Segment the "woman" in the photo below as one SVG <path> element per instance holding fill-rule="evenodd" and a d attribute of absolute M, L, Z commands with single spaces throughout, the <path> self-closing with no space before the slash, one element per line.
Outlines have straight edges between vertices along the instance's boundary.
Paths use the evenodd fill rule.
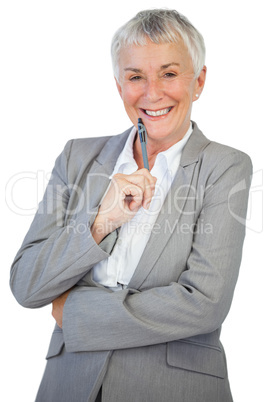
<path fill-rule="evenodd" d="M 117 31 L 112 42 L 112 54 L 116 84 L 133 127 L 120 135 L 70 141 L 57 159 L 51 180 L 29 231 L 11 269 L 11 288 L 19 303 L 30 308 L 40 307 L 53 302 L 53 316 L 57 323 L 53 333 L 47 357 L 47 365 L 36 401 L 59 401 L 160 402 L 169 401 L 192 402 L 232 402 L 224 351 L 219 339 L 222 324 L 230 308 L 241 259 L 251 168 L 250 158 L 238 150 L 209 141 L 190 119 L 192 104 L 201 96 L 206 76 L 204 61 L 205 48 L 202 37 L 186 18 L 174 11 L 164 10 L 149 10 L 140 13 Z M 149 170 L 144 168 L 141 146 L 137 132 L 138 118 L 142 119 L 147 131 L 147 147 Z"/>

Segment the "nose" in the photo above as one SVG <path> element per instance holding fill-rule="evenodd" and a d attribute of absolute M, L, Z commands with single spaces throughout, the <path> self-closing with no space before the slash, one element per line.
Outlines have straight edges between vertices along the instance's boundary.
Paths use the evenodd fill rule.
<path fill-rule="evenodd" d="M 151 103 L 155 103 L 162 99 L 164 95 L 163 93 L 163 89 L 161 83 L 156 79 L 147 79 L 146 84 L 144 90 L 144 96 L 147 101 Z"/>

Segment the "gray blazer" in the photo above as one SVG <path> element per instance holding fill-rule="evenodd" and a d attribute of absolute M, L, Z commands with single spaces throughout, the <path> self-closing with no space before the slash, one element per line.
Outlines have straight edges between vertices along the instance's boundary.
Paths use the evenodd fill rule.
<path fill-rule="evenodd" d="M 184 149 L 178 171 L 152 232 L 151 236 L 127 289 L 113 292 L 94 282 L 90 271 L 95 264 L 109 256 L 108 242 L 110 234 L 99 246 L 94 242 L 89 229 L 96 215 L 100 201 L 107 187 L 113 168 L 129 134 L 130 129 L 119 136 L 70 140 L 56 162 L 51 179 L 33 222 L 11 268 L 11 288 L 18 302 L 29 308 L 43 307 L 69 288 L 74 287 L 65 304 L 62 330 L 56 324 L 47 355 L 47 365 L 37 398 L 37 402 L 79 402 L 94 401 L 101 385 L 104 402 L 232 402 L 224 351 L 219 339 L 222 324 L 229 310 L 238 275 L 245 232 L 245 221 L 252 168 L 249 157 L 240 151 L 208 140 L 193 122 L 194 130 Z"/>

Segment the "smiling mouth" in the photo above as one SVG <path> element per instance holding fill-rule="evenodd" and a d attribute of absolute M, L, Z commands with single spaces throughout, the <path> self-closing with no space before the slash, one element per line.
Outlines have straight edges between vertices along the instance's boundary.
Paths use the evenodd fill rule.
<path fill-rule="evenodd" d="M 168 107 L 170 108 L 167 108 L 155 111 L 142 109 L 144 113 L 148 115 L 149 116 L 151 116 L 156 117 L 165 115 L 169 113 L 172 108 L 173 107 Z"/>

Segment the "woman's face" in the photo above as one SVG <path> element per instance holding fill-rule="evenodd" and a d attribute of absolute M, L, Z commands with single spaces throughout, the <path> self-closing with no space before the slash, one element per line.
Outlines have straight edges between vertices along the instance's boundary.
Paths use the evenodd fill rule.
<path fill-rule="evenodd" d="M 177 44 L 173 43 L 163 44 L 155 44 L 148 40 L 147 45 L 143 46 L 133 45 L 125 48 L 121 50 L 119 61 L 119 81 L 116 80 L 118 89 L 128 115 L 133 124 L 137 127 L 138 117 L 142 118 L 143 122 L 146 127 L 148 134 L 148 140 L 168 146 L 170 146 L 180 140 L 185 134 L 189 127 L 192 104 L 197 98 L 196 94 L 200 95 L 205 81 L 206 69 L 204 68 L 198 78 L 195 78 L 191 59 L 185 46 L 182 41 Z"/>

